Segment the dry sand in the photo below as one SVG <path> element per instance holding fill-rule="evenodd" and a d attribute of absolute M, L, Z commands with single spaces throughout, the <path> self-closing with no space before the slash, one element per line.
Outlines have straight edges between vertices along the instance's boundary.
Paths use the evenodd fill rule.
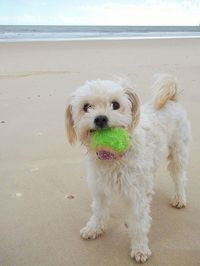
<path fill-rule="evenodd" d="M 150 244 L 153 254 L 146 265 L 159 266 L 195 266 L 200 265 L 200 175 L 200 163 L 199 159 L 200 149 L 200 127 L 199 123 L 200 103 L 200 39 L 167 39 L 161 40 L 78 41 L 52 42 L 0 43 L 0 184 L 0 266 L 66 266 L 70 265 L 105 266 L 122 266 L 135 265 L 129 256 L 129 241 L 126 229 L 123 224 L 123 217 L 124 207 L 116 200 L 113 205 L 109 228 L 104 236 L 94 241 L 85 241 L 80 239 L 79 230 L 86 222 L 91 212 L 90 207 L 91 198 L 84 177 L 83 153 L 79 147 L 73 148 L 66 141 L 64 129 L 64 111 L 68 95 L 87 79 L 110 78 L 114 75 L 126 75 L 134 82 L 136 90 L 143 102 L 152 96 L 149 86 L 152 74 L 160 72 L 170 72 L 178 77 L 182 90 L 181 101 L 187 109 L 192 126 L 193 138 L 189 170 L 188 195 L 188 205 L 186 209 L 177 210 L 170 207 L 168 201 L 172 193 L 172 181 L 164 168 L 160 169 L 156 178 L 156 194 L 153 201 L 152 208 L 153 225 L 150 234 Z"/>

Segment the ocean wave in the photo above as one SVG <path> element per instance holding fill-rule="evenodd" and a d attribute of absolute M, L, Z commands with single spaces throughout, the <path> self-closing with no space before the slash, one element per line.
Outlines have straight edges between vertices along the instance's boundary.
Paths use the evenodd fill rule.
<path fill-rule="evenodd" d="M 13 40 L 64 40 L 89 39 L 124 38 L 131 38 L 168 37 L 185 37 L 189 36 L 194 37 L 200 37 L 200 26 L 177 26 L 171 27 L 163 26 L 0 26 L 0 41 Z"/>

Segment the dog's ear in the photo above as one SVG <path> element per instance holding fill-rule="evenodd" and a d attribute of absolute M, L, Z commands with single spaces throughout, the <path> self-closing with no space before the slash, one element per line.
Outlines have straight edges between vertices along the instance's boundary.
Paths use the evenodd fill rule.
<path fill-rule="evenodd" d="M 140 102 L 139 98 L 136 93 L 135 94 L 131 88 L 126 88 L 125 92 L 128 96 L 128 98 L 131 103 L 132 118 L 132 122 L 130 126 L 131 128 L 135 128 L 139 122 L 140 114 Z"/>
<path fill-rule="evenodd" d="M 74 122 L 72 116 L 72 107 L 70 103 L 69 103 L 66 109 L 65 116 L 65 122 L 66 128 L 68 139 L 70 144 L 74 144 L 76 142 L 77 138 L 77 137 L 74 127 Z"/>

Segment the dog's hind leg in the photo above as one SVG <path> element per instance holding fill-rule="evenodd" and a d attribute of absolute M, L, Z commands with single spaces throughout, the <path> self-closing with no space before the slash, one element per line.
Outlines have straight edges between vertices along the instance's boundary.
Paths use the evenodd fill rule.
<path fill-rule="evenodd" d="M 182 208 L 186 206 L 186 195 L 185 190 L 187 179 L 187 172 L 186 170 L 188 162 L 188 141 L 186 140 L 187 141 L 184 140 L 180 137 L 176 142 L 170 145 L 169 149 L 169 153 L 168 160 L 169 160 L 168 169 L 172 178 L 174 182 L 175 188 L 174 194 L 170 202 L 171 205 L 176 208 Z"/>

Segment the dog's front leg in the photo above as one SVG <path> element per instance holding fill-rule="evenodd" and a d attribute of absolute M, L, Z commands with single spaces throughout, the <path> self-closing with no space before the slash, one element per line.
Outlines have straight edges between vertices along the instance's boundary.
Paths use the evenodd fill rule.
<path fill-rule="evenodd" d="M 138 189 L 134 191 L 132 191 L 130 198 L 130 204 L 131 202 L 128 220 L 128 227 L 129 233 L 131 240 L 131 257 L 135 259 L 138 262 L 142 263 L 146 261 L 149 257 L 151 254 L 151 252 L 148 246 L 148 233 L 150 228 L 151 222 L 151 218 L 149 214 L 150 212 L 150 200 L 147 195 L 143 192 L 138 191 Z"/>
<path fill-rule="evenodd" d="M 103 192 L 99 191 L 95 191 L 95 193 L 93 193 L 93 198 L 92 207 L 93 213 L 91 217 L 85 227 L 80 230 L 80 234 L 83 239 L 94 239 L 101 235 L 104 232 L 109 215 L 108 205 L 107 198 Z"/>

